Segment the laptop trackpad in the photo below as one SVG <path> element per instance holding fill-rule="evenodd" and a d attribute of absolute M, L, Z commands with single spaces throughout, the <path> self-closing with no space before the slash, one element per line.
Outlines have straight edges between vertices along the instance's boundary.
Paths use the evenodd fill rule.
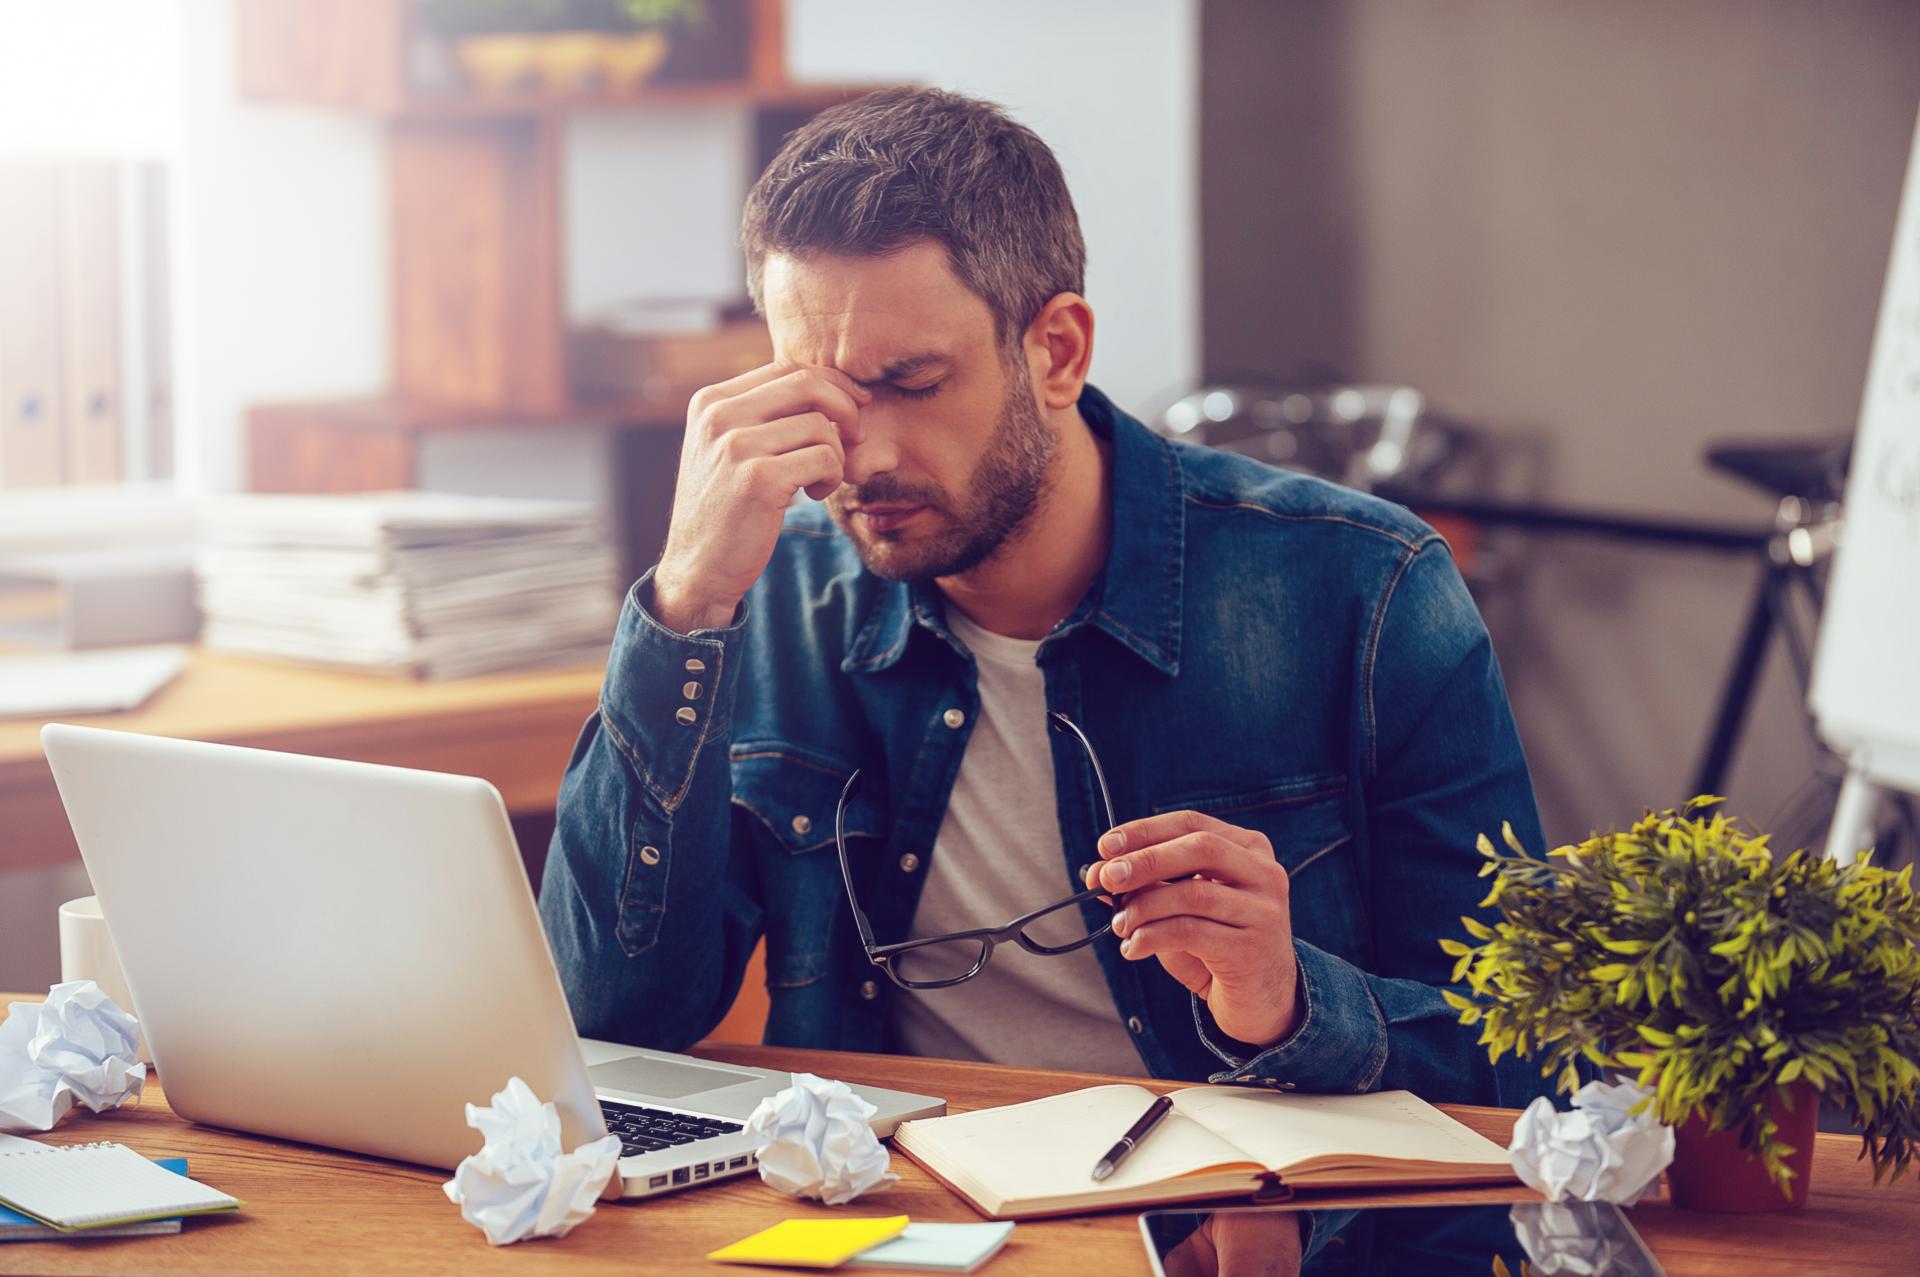
<path fill-rule="evenodd" d="M 594 1066 L 587 1071 L 595 1087 L 670 1099 L 758 1080 L 761 1075 L 692 1063 L 662 1060 L 644 1056 L 629 1056 Z"/>

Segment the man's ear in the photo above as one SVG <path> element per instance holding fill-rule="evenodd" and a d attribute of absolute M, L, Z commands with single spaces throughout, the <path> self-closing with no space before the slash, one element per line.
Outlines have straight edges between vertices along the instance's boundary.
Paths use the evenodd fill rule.
<path fill-rule="evenodd" d="M 1068 292 L 1055 295 L 1044 305 L 1027 330 L 1023 344 L 1042 401 L 1048 410 L 1064 410 L 1078 402 L 1087 377 L 1092 351 L 1094 319 L 1090 304 L 1078 294 Z"/>

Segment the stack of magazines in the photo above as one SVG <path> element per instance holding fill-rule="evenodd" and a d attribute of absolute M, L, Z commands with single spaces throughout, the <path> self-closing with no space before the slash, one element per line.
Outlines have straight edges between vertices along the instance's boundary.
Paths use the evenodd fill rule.
<path fill-rule="evenodd" d="M 579 504 L 419 492 L 306 496 L 255 495 L 216 498 L 205 505 L 197 573 L 206 646 L 232 651 L 435 678 L 604 660 L 618 614 L 620 568 L 593 508 Z"/>

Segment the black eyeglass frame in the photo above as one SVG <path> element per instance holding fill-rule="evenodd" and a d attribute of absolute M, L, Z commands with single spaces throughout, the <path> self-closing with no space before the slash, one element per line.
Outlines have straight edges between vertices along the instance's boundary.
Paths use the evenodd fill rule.
<path fill-rule="evenodd" d="M 1056 956 L 1083 948 L 1111 932 L 1111 921 L 1086 936 L 1060 946 L 1044 945 L 1024 934 L 1024 928 L 1044 916 L 1105 896 L 1119 904 L 1122 896 L 1105 888 L 1088 888 L 994 928 L 980 928 L 877 946 L 870 922 L 858 904 L 846 845 L 845 822 L 848 804 L 861 773 L 857 768 L 845 784 L 836 809 L 835 825 L 836 845 L 846 894 L 868 962 L 883 968 L 896 985 L 913 991 L 950 987 L 976 977 L 985 967 L 996 944 L 1011 941 L 1037 956 Z M 980 957 L 965 974 L 940 980 L 918 981 L 903 977 L 894 965 L 894 959 L 913 950 L 960 941 L 981 943 Z M 1095 748 L 1080 727 L 1060 711 L 1048 711 L 1052 728 L 1071 732 L 1085 750 L 1098 788 L 1108 830 L 1117 825 L 1109 790 Z"/>

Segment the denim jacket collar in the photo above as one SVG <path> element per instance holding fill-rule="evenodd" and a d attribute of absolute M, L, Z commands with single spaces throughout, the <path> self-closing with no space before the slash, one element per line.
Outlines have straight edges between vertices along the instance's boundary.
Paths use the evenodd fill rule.
<path fill-rule="evenodd" d="M 1078 402 L 1083 417 L 1094 431 L 1112 442 L 1112 537 L 1106 564 L 1078 608 L 1055 628 L 1050 640 L 1087 623 L 1102 630 L 1159 672 L 1173 677 L 1179 673 L 1185 518 L 1179 462 L 1174 450 L 1089 384 Z M 884 582 L 863 573 L 872 591 L 865 622 L 841 665 L 846 672 L 873 673 L 889 668 L 902 657 L 915 624 L 957 649 L 959 645 L 945 626 L 943 600 L 935 584 Z"/>

